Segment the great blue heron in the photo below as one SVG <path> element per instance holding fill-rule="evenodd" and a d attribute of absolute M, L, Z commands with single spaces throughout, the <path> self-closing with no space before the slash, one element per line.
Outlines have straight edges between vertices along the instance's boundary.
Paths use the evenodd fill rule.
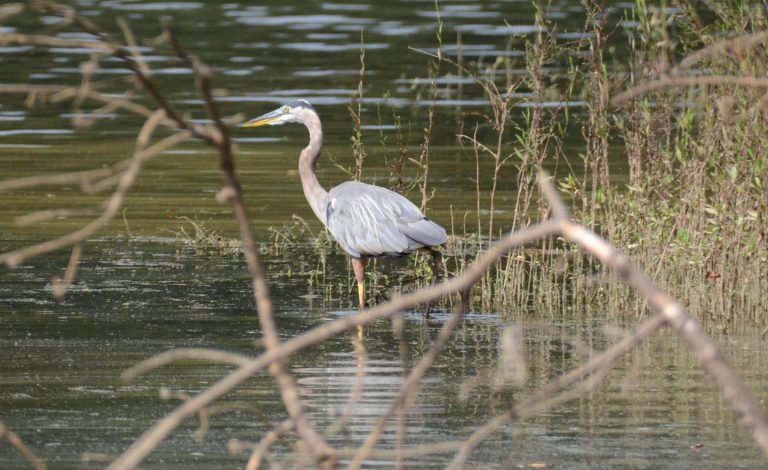
<path fill-rule="evenodd" d="M 305 125 L 309 132 L 309 145 L 301 151 L 299 162 L 299 175 L 305 196 L 315 214 L 345 251 L 351 256 L 353 268 L 358 287 L 359 308 L 365 308 L 365 267 L 369 258 L 386 255 L 397 256 L 419 249 L 428 249 L 432 255 L 434 264 L 433 283 L 441 266 L 441 253 L 431 247 L 446 243 L 447 237 L 445 229 L 429 219 L 410 201 L 402 195 L 385 188 L 356 181 L 345 182 L 327 191 L 322 188 L 314 171 L 323 143 L 323 135 L 321 121 L 315 109 L 305 100 L 297 100 L 246 122 L 242 127 L 257 127 L 265 125 L 281 125 L 287 123 L 300 123 Z"/>

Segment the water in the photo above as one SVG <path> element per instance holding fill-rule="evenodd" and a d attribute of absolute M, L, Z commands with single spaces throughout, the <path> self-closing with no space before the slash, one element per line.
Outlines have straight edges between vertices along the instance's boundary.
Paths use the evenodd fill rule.
<path fill-rule="evenodd" d="M 246 273 L 239 257 L 197 255 L 170 242 L 144 241 L 125 243 L 106 240 L 92 246 L 99 255 L 84 263 L 75 290 L 61 302 L 54 302 L 44 290 L 47 276 L 65 261 L 55 257 L 3 274 L 0 354 L 10 359 L 0 365 L 2 419 L 56 468 L 97 468 L 101 464 L 80 462 L 81 453 L 117 453 L 143 430 L 175 405 L 157 398 L 161 386 L 193 394 L 224 375 L 227 367 L 189 361 L 166 367 L 126 385 L 117 376 L 138 360 L 174 347 L 210 347 L 250 355 L 258 353 L 252 341 L 260 335 Z M 505 426 L 478 449 L 473 459 L 476 464 L 510 467 L 542 462 L 557 468 L 691 468 L 757 468 L 762 460 L 747 433 L 740 428 L 711 380 L 696 367 L 695 361 L 672 335 L 664 332 L 634 354 L 597 390 L 517 425 Z M 422 382 L 422 389 L 407 416 L 409 446 L 465 438 L 472 430 L 528 394 L 606 346 L 613 337 L 603 331 L 604 319 L 500 319 L 496 314 L 474 312 L 461 323 L 443 357 Z M 272 381 L 261 374 L 222 400 L 235 411 L 214 415 L 206 439 L 198 445 L 191 437 L 197 423 L 194 419 L 175 434 L 151 457 L 146 468 L 211 468 L 236 468 L 245 457 L 225 455 L 227 440 L 256 441 L 285 417 Z M 312 418 L 322 429 L 333 424 L 345 405 L 361 364 L 352 351 L 353 335 L 342 335 L 296 356 L 291 362 Z M 365 342 L 368 358 L 362 397 L 345 435 L 329 439 L 336 445 L 364 437 L 395 394 L 403 378 L 402 345 L 392 334 L 389 322 L 383 320 L 367 328 Z M 286 275 L 289 259 L 267 257 L 280 334 L 290 338 L 315 325 L 354 313 L 347 300 L 306 299 L 306 277 Z M 522 385 L 512 384 L 497 390 L 488 381 L 498 368 L 498 337 L 504 325 L 521 327 L 522 353 L 530 378 Z M 766 346 L 759 338 L 733 335 L 718 341 L 754 390 L 766 387 Z M 431 321 L 406 314 L 404 345 L 413 363 L 426 351 L 446 317 L 438 312 Z M 0 455 L 4 468 L 24 467 L 11 452 Z M 442 466 L 444 460 L 427 457 L 412 461 L 415 466 Z M 391 427 L 380 444 L 391 449 L 396 434 Z"/>
<path fill-rule="evenodd" d="M 165 368 L 131 384 L 121 383 L 116 376 L 134 362 L 150 354 L 175 347 L 212 347 L 253 355 L 252 339 L 259 336 L 246 274 L 238 257 L 200 256 L 182 249 L 178 254 L 174 244 L 143 241 L 128 244 L 105 241 L 93 246 L 102 256 L 83 265 L 75 291 L 59 304 L 40 292 L 48 273 L 63 261 L 59 259 L 42 262 L 4 275 L 1 354 L 15 359 L 2 365 L 3 422 L 20 434 L 58 468 L 83 467 L 78 461 L 82 452 L 119 452 L 145 427 L 173 406 L 157 399 L 157 388 L 164 387 L 194 393 L 224 374 L 222 369 L 208 365 L 184 363 Z M 748 437 L 734 422 L 716 390 L 671 336 L 662 334 L 620 367 L 616 377 L 593 393 L 516 426 L 507 426 L 477 451 L 478 463 L 568 462 L 570 468 L 657 466 L 687 468 L 693 464 L 714 469 L 738 456 L 747 468 L 754 468 L 759 458 Z M 495 392 L 482 378 L 497 368 L 497 337 L 505 323 L 495 315 L 475 313 L 462 323 L 444 357 L 426 379 L 413 411 L 408 414 L 410 445 L 459 438 L 524 395 L 588 357 L 588 348 L 603 348 L 608 340 L 600 331 L 602 320 L 515 320 L 523 328 L 524 352 L 531 378 L 525 385 Z M 150 466 L 189 465 L 186 455 L 202 465 L 235 466 L 242 458 L 221 455 L 227 439 L 255 440 L 283 415 L 272 382 L 259 376 L 226 398 L 239 411 L 214 416 L 209 436 L 198 446 L 189 435 L 192 425 L 177 433 L 152 457 Z M 342 336 L 296 357 L 292 363 L 314 419 L 322 425 L 330 425 L 345 402 L 358 367 L 349 336 Z M 372 419 L 386 407 L 401 381 L 400 347 L 386 322 L 379 322 L 367 331 L 368 369 L 359 413 L 349 425 L 352 437 L 364 436 Z M 285 275 L 285 259 L 272 259 L 268 266 L 281 332 L 289 338 L 314 325 L 351 313 L 345 302 L 310 302 L 295 294 L 307 291 L 303 278 Z M 764 369 L 765 346 L 757 338 L 731 337 L 721 342 L 738 367 Z M 430 322 L 409 314 L 405 331 L 408 350 L 413 359 L 421 356 L 444 319 L 440 314 Z M 457 398 L 458 384 L 477 381 L 466 401 Z M 752 373 L 748 377 L 754 389 L 765 383 L 765 375 Z M 393 434 L 385 435 L 384 446 L 391 446 Z M 704 444 L 702 451 L 692 451 L 690 445 Z"/>
<path fill-rule="evenodd" d="M 56 253 L 0 273 L 0 356 L 0 421 L 15 432 L 53 468 L 99 468 L 98 454 L 117 454 L 178 402 L 158 399 L 160 387 L 194 394 L 224 375 L 227 368 L 199 362 L 178 362 L 127 385 L 117 378 L 124 369 L 155 353 L 178 347 L 210 347 L 254 356 L 260 332 L 244 261 L 236 255 L 198 254 L 173 240 L 180 227 L 190 227 L 184 216 L 231 235 L 237 233 L 228 209 L 213 200 L 222 183 L 215 153 L 192 141 L 148 163 L 121 216 L 92 243 L 86 244 L 76 284 L 62 302 L 52 300 L 49 279 L 63 271 L 68 254 Z M 408 48 L 435 50 L 436 18 L 433 2 L 339 3 L 263 2 L 259 5 L 207 2 L 79 2 L 90 17 L 114 31 L 115 17 L 127 17 L 138 36 L 156 36 L 160 17 L 170 17 L 184 45 L 216 69 L 215 86 L 227 89 L 218 99 L 225 114 L 257 115 L 298 96 L 310 99 L 324 118 L 327 152 L 321 161 L 320 180 L 327 187 L 349 178 L 331 163 L 331 155 L 343 166 L 350 165 L 351 122 L 347 108 L 358 87 L 361 31 L 366 65 L 363 125 L 369 153 L 364 179 L 387 185 L 386 159 L 396 154 L 392 112 L 402 117 L 410 155 L 417 158 L 429 103 L 428 57 Z M 619 366 L 600 388 L 519 424 L 504 426 L 472 454 L 472 464 L 479 467 L 614 468 L 755 468 L 766 467 L 748 433 L 741 429 L 715 386 L 673 335 L 661 332 Z M 441 361 L 430 371 L 407 417 L 407 446 L 461 439 L 541 386 L 610 344 L 609 322 L 601 312 L 575 318 L 553 312 L 548 318 L 498 316 L 495 312 L 474 312 L 461 323 Z M 72 109 L 63 104 L 26 109 L 18 96 L 4 95 L 0 107 L 0 177 L 7 178 L 102 167 L 130 156 L 140 120 L 121 112 L 100 116 L 92 127 L 71 130 Z M 272 380 L 259 374 L 222 400 L 232 410 L 212 416 L 210 431 L 200 444 L 192 438 L 198 420 L 192 419 L 150 456 L 145 468 L 241 468 L 248 455 L 226 455 L 229 439 L 254 442 L 286 417 Z M 295 160 L 307 137 L 304 129 L 288 127 L 233 131 L 247 201 L 259 239 L 268 240 L 270 226 L 280 227 L 297 214 L 318 230 L 299 188 Z M 382 321 L 367 328 L 364 344 L 368 355 L 362 398 L 344 433 L 328 437 L 336 448 L 361 441 L 398 390 L 405 372 L 424 354 L 447 316 L 439 311 L 430 321 L 407 313 L 403 343 L 392 335 L 390 322 Z M 448 226 L 453 211 L 458 232 L 465 213 L 475 207 L 474 158 L 456 145 L 457 115 L 486 106 L 480 89 L 446 69 L 438 81 L 446 87 L 438 99 L 430 172 L 435 193 L 429 215 Z M 530 3 L 491 1 L 442 4 L 445 53 L 489 65 L 498 56 L 521 57 L 521 42 L 507 36 L 534 32 Z M 353 295 L 328 297 L 308 283 L 306 272 L 314 267 L 311 251 L 266 257 L 279 331 L 286 339 L 332 319 L 354 314 Z M 311 418 L 322 430 L 332 425 L 341 413 L 361 367 L 349 333 L 291 358 Z M 83 195 L 76 186 L 19 190 L 2 194 L 0 205 L 0 249 L 5 251 L 79 227 L 89 218 L 75 217 L 24 227 L 13 224 L 15 217 L 38 210 L 96 204 L 104 197 Z M 85 50 L 60 48 L 50 53 L 24 46 L 0 48 L 0 76 L 3 83 L 76 84 Z M 750 332 L 716 338 L 724 351 L 762 400 L 768 380 L 766 343 Z M 164 49 L 144 45 L 142 51 L 157 79 L 184 111 L 203 119 L 190 74 Z M 528 380 L 496 389 L 487 380 L 497 370 L 499 334 L 510 324 L 519 328 Z M 577 2 L 556 1 L 550 16 L 563 24 L 562 39 L 572 38 L 582 23 Z M 514 172 L 502 173 L 497 220 L 503 225 L 505 212 L 515 200 Z M 0 468 L 27 468 L 12 449 L 0 443 Z M 451 454 L 411 459 L 412 467 L 443 467 Z M 329 266 L 339 275 L 333 282 L 348 283 L 345 258 L 332 254 Z M 118 62 L 107 61 L 95 78 L 105 81 L 123 74 Z M 379 444 L 381 449 L 393 449 L 396 437 L 390 426 Z M 388 459 L 374 459 L 369 468 L 393 465 Z M 287 441 L 279 442 L 275 452 L 290 452 Z M 617 3 L 610 15 L 619 16 L 626 5 Z M 59 33 L 64 38 L 84 38 L 70 31 Z M 456 32 L 461 32 L 462 47 L 456 47 Z M 480 161 L 485 175 L 492 162 Z"/>

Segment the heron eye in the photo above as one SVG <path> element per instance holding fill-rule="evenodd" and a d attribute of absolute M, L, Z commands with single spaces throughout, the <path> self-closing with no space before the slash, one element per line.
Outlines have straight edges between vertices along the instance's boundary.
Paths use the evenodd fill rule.
<path fill-rule="evenodd" d="M 291 110 L 290 109 L 288 106 L 283 106 L 281 109 L 282 112 L 287 113 Z"/>

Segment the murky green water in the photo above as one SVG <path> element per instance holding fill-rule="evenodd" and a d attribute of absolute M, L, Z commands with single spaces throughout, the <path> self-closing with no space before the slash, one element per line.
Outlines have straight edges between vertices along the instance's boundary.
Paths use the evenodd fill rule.
<path fill-rule="evenodd" d="M 86 245 L 76 285 L 63 301 L 53 301 L 48 280 L 63 271 L 68 255 L 61 253 L 37 259 L 14 270 L 0 271 L 0 376 L 0 421 L 20 435 L 52 468 L 99 468 L 103 463 L 81 461 L 83 453 L 117 454 L 176 404 L 158 399 L 161 386 L 194 394 L 223 375 L 223 368 L 188 362 L 167 367 L 129 385 L 118 381 L 119 372 L 151 354 L 178 347 L 212 347 L 251 355 L 260 332 L 244 262 L 236 256 L 195 254 L 172 240 L 186 216 L 228 233 L 235 233 L 228 209 L 213 200 L 222 183 L 214 152 L 191 142 L 150 162 L 128 201 L 126 212 L 97 241 Z M 434 2 L 352 3 L 263 2 L 259 4 L 203 2 L 79 2 L 97 21 L 112 29 L 116 15 L 128 18 L 138 35 L 155 36 L 160 17 L 170 17 L 187 47 L 216 68 L 216 85 L 229 91 L 219 99 L 226 113 L 259 114 L 295 97 L 309 97 L 324 118 L 328 153 L 349 166 L 351 122 L 346 108 L 358 85 L 361 30 L 366 44 L 366 97 L 364 115 L 369 154 L 365 178 L 387 184 L 385 160 L 393 154 L 392 108 L 404 118 L 412 156 L 417 156 L 430 95 L 412 89 L 413 78 L 425 78 L 429 59 L 408 49 L 435 47 Z M 505 426 L 472 455 L 478 467 L 514 468 L 543 463 L 549 468 L 757 468 L 766 465 L 712 383 L 673 336 L 662 333 L 622 364 L 600 389 L 518 425 Z M 443 358 L 428 376 L 407 420 L 408 446 L 462 438 L 536 388 L 563 373 L 609 343 L 604 316 L 502 319 L 493 312 L 475 312 L 464 320 Z M 0 102 L 0 178 L 98 167 L 129 157 L 140 120 L 121 114 L 99 121 L 91 128 L 72 131 L 67 106 L 24 109 L 21 97 L 3 96 Z M 295 171 L 298 152 L 307 139 L 303 129 L 288 127 L 235 131 L 239 164 L 254 225 L 262 240 L 269 238 L 268 226 L 282 226 L 296 213 L 318 228 L 303 198 Z M 206 440 L 199 444 L 191 438 L 196 419 L 177 432 L 150 457 L 145 468 L 242 468 L 246 456 L 226 456 L 227 440 L 255 441 L 285 417 L 272 380 L 258 375 L 225 399 L 236 411 L 214 415 Z M 457 111 L 484 105 L 480 91 L 467 84 L 439 100 L 430 171 L 435 192 L 430 215 L 448 225 L 454 212 L 457 229 L 466 211 L 475 208 L 474 160 L 454 144 Z M 493 61 L 497 55 L 520 56 L 520 41 L 508 41 L 509 33 L 531 33 L 533 12 L 528 2 L 456 2 L 441 6 L 445 42 L 452 45 L 461 30 L 465 60 Z M 322 429 L 332 424 L 345 404 L 359 366 L 349 336 L 341 336 L 291 359 L 312 418 Z M 353 314 L 351 298 L 327 298 L 308 286 L 306 272 L 309 252 L 266 258 L 280 332 L 287 338 L 334 318 Z M 365 344 L 369 357 L 363 397 L 345 435 L 329 438 L 337 448 L 361 440 L 397 392 L 404 372 L 401 346 L 386 321 L 367 329 Z M 98 197 L 82 195 L 76 187 L 46 188 L 0 194 L 0 248 L 4 251 L 75 228 L 88 219 L 72 218 L 29 227 L 15 227 L 13 218 L 31 211 L 98 202 Z M 1 82 L 77 83 L 78 64 L 88 56 L 77 50 L 47 52 L 25 47 L 0 48 Z M 768 357 L 765 342 L 753 333 L 718 337 L 719 344 L 761 399 L 768 400 Z M 494 390 L 485 379 L 498 365 L 498 334 L 509 324 L 520 326 L 529 378 L 525 384 Z M 202 119 L 189 74 L 163 50 L 144 50 L 160 82 L 185 110 Z M 446 317 L 439 313 L 427 322 L 415 314 L 407 316 L 405 346 L 414 363 L 428 347 Z M 581 23 L 578 2 L 555 2 L 553 18 L 574 32 Z M 499 220 L 514 198 L 514 176 L 510 170 L 501 180 Z M 320 180 L 329 187 L 347 178 L 324 155 Z M 26 467 L 7 444 L 0 442 L 0 468 Z M 441 467 L 451 455 L 412 460 L 412 468 Z M 110 62 L 97 78 L 115 77 L 120 65 Z M 390 427 L 380 448 L 393 448 L 396 434 Z M 345 259 L 333 255 L 332 268 L 344 273 Z M 374 461 L 369 467 L 390 466 L 389 461 Z M 611 14 L 618 15 L 625 5 L 617 2 Z M 389 140 L 381 145 L 380 128 Z"/>

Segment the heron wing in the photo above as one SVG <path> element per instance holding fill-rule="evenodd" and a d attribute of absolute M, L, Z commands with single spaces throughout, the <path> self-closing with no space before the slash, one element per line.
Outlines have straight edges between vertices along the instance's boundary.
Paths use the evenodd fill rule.
<path fill-rule="evenodd" d="M 330 232 L 345 251 L 354 257 L 404 254 L 409 251 L 425 246 L 439 245 L 446 242 L 447 236 L 443 228 L 426 218 L 416 206 L 404 197 L 385 188 L 357 182 L 346 182 L 330 190 L 326 211 L 326 224 Z"/>

